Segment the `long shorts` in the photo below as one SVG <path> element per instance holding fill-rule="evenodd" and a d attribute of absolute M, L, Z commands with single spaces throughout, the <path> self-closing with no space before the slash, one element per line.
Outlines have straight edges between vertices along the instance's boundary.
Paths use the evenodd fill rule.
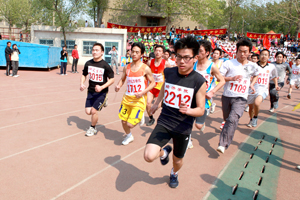
<path fill-rule="evenodd" d="M 290 85 L 300 85 L 300 78 L 295 78 L 297 79 L 290 79 Z"/>
<path fill-rule="evenodd" d="M 268 95 L 268 93 L 266 92 L 257 92 L 259 93 L 251 94 L 248 95 L 247 104 L 253 104 L 255 103 L 255 99 L 259 96 L 263 96 L 262 97 L 264 101 Z"/>
<path fill-rule="evenodd" d="M 161 91 L 155 88 L 154 88 L 151 90 L 150 91 L 154 96 L 155 97 L 157 98 L 160 92 Z"/>
<path fill-rule="evenodd" d="M 205 111 L 203 115 L 204 116 L 196 117 L 195 123 L 198 124 L 204 124 L 205 122 L 205 120 L 207 116 L 208 109 L 205 109 Z"/>
<path fill-rule="evenodd" d="M 119 117 L 120 119 L 129 123 L 133 125 L 134 125 L 138 124 L 141 120 L 143 116 L 144 112 L 143 110 L 142 110 L 138 107 L 129 106 L 125 104 L 121 104 L 119 111 Z"/>
<path fill-rule="evenodd" d="M 185 155 L 191 135 L 186 135 L 174 132 L 167 129 L 163 126 L 159 124 L 157 124 L 149 138 L 147 142 L 147 144 L 155 144 L 161 147 L 161 148 L 167 144 L 172 138 L 173 140 L 173 155 L 177 157 L 178 158 L 183 158 Z"/>
<path fill-rule="evenodd" d="M 88 108 L 88 107 L 92 107 L 99 111 L 103 108 L 104 102 L 105 102 L 107 97 L 107 93 L 105 92 L 106 93 L 100 92 L 101 93 L 93 92 L 95 93 L 89 92 L 88 91 L 88 95 L 87 95 L 85 107 Z"/>

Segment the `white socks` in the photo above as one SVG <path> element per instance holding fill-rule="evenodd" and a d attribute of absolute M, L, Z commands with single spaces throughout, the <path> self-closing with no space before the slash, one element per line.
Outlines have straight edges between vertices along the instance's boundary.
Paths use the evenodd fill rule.
<path fill-rule="evenodd" d="M 178 170 L 175 174 L 172 167 L 171 174 L 174 175 L 178 175 Z"/>
<path fill-rule="evenodd" d="M 166 150 L 163 149 L 164 155 L 160 157 L 161 159 L 162 160 L 166 158 L 168 154 L 166 151 Z"/>

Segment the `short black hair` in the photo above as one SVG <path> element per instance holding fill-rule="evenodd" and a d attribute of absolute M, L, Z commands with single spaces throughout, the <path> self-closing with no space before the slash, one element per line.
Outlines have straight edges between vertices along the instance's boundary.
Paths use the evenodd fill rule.
<path fill-rule="evenodd" d="M 155 51 L 157 47 L 158 48 L 162 48 L 163 49 L 163 53 L 167 52 L 166 51 L 165 47 L 162 45 L 156 45 L 154 48 Z"/>
<path fill-rule="evenodd" d="M 12 47 L 17 46 L 17 44 L 13 44 Z"/>
<path fill-rule="evenodd" d="M 132 47 L 131 45 L 131 50 L 132 50 L 134 46 L 135 48 L 135 46 L 140 48 L 141 50 L 141 54 L 144 54 L 145 50 L 145 48 L 144 44 L 140 42 L 135 42 L 137 43 L 133 43 Z"/>
<path fill-rule="evenodd" d="M 300 59 L 300 56 L 297 56 L 295 60 L 296 61 L 298 59 Z"/>
<path fill-rule="evenodd" d="M 177 54 L 173 51 L 171 51 L 171 56 L 172 54 L 176 55 Z"/>
<path fill-rule="evenodd" d="M 171 51 L 169 49 L 164 52 L 167 52 L 169 54 L 169 58 L 171 55 Z"/>
<path fill-rule="evenodd" d="M 257 57 L 257 59 L 259 59 L 259 55 L 255 53 L 254 53 L 250 56 L 252 57 L 250 58 Z"/>
<path fill-rule="evenodd" d="M 116 46 L 112 46 L 112 48 L 115 47 L 116 49 Z"/>
<path fill-rule="evenodd" d="M 270 51 L 268 49 L 264 49 L 259 52 L 262 53 L 263 51 L 267 51 L 270 57 Z"/>
<path fill-rule="evenodd" d="M 287 55 L 285 54 L 283 54 L 283 58 L 287 58 Z"/>
<path fill-rule="evenodd" d="M 222 55 L 223 51 L 223 50 L 219 48 L 215 48 L 212 52 L 214 53 L 215 51 L 219 51 L 220 53 L 220 57 Z"/>
<path fill-rule="evenodd" d="M 98 46 L 100 46 L 101 50 L 104 51 L 104 46 L 100 43 L 94 43 L 93 47 Z"/>
<path fill-rule="evenodd" d="M 240 46 L 245 46 L 249 47 L 249 52 L 253 51 L 252 50 L 252 46 L 253 46 L 251 42 L 252 41 L 250 41 L 246 39 L 240 39 L 236 45 L 237 48 L 237 52 Z"/>
<path fill-rule="evenodd" d="M 74 47 L 78 45 L 76 44 L 75 44 Z"/>
<path fill-rule="evenodd" d="M 206 50 L 204 51 L 209 52 L 208 56 L 207 56 L 208 58 L 212 50 L 211 42 L 210 42 L 206 40 L 200 40 L 199 43 L 199 49 L 201 46 Z"/>
<path fill-rule="evenodd" d="M 12 42 L 8 41 L 7 44 L 11 43 Z"/>
<path fill-rule="evenodd" d="M 176 54 L 178 50 L 181 49 L 192 49 L 193 53 L 193 57 L 194 56 L 198 55 L 200 46 L 195 37 L 191 36 L 187 36 L 187 37 L 181 39 L 176 42 L 174 46 L 174 47 Z"/>
<path fill-rule="evenodd" d="M 275 55 L 276 58 L 278 55 L 282 55 L 284 58 L 284 53 L 280 51 L 278 51 Z"/>

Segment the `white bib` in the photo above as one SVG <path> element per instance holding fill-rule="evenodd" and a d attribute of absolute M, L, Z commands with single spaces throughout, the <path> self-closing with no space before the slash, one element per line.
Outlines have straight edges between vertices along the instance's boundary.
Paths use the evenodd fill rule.
<path fill-rule="evenodd" d="M 89 78 L 91 81 L 98 82 L 103 82 L 103 77 L 105 70 L 106 69 L 94 67 L 93 66 L 89 66 L 88 68 Z"/>
<path fill-rule="evenodd" d="M 127 84 L 126 95 L 135 95 L 135 93 L 139 92 L 143 92 L 141 91 L 145 90 L 145 83 L 144 78 L 143 76 L 139 77 L 128 77 L 127 75 Z"/>
<path fill-rule="evenodd" d="M 168 83 L 165 83 L 165 87 L 164 102 L 167 106 L 179 109 L 179 108 L 181 101 L 185 102 L 187 105 L 187 107 L 191 107 L 191 104 L 193 99 L 194 89 L 176 85 Z"/>
<path fill-rule="evenodd" d="M 228 89 L 233 93 L 238 95 L 243 94 L 248 94 L 249 87 L 250 83 L 250 81 L 246 79 L 239 79 L 241 80 L 233 81 L 229 81 L 229 87 Z"/>
<path fill-rule="evenodd" d="M 163 75 L 161 73 L 157 74 L 153 73 L 153 76 L 156 83 L 163 82 L 164 80 L 163 79 Z"/>

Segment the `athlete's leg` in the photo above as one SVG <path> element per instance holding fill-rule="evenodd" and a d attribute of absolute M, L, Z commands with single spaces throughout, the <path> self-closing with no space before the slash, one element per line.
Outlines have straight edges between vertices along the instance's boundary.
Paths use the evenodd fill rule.
<path fill-rule="evenodd" d="M 162 157 L 164 154 L 164 152 L 163 152 L 161 147 L 155 144 L 152 144 L 150 143 L 146 145 L 144 153 L 144 157 L 145 161 L 150 162 L 152 162 L 159 157 Z"/>
<path fill-rule="evenodd" d="M 177 158 L 174 154 L 173 156 L 173 172 L 175 173 L 179 171 L 183 165 L 183 158 Z"/>
<path fill-rule="evenodd" d="M 254 104 L 250 104 L 248 105 L 249 107 L 249 115 L 250 119 L 252 119 L 254 114 Z"/>
<path fill-rule="evenodd" d="M 254 117 L 257 117 L 259 113 L 259 109 L 261 102 L 262 104 L 263 99 L 264 98 L 260 95 L 255 99 L 254 110 Z"/>
<path fill-rule="evenodd" d="M 150 114 L 151 105 L 152 107 L 152 102 L 154 98 L 154 95 L 150 92 L 148 92 L 147 97 L 147 104 L 146 109 L 149 117 L 153 115 Z"/>

